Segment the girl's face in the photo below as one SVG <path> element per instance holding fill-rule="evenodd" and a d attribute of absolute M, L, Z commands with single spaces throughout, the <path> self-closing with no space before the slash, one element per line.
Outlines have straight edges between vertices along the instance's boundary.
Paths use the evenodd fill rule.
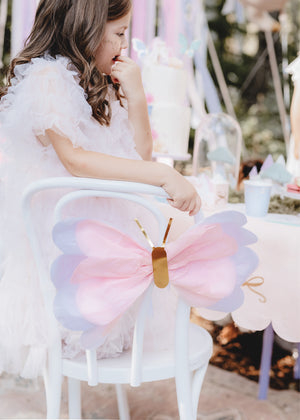
<path fill-rule="evenodd" d="M 95 58 L 97 67 L 100 72 L 110 75 L 112 67 L 117 57 L 121 55 L 122 50 L 128 48 L 128 43 L 125 34 L 125 32 L 129 25 L 131 17 L 131 13 L 129 13 L 121 18 L 116 20 L 107 22 L 103 39 L 96 51 Z"/>

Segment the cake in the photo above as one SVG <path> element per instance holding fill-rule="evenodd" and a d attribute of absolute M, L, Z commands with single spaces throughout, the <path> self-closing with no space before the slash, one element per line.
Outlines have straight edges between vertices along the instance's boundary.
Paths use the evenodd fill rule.
<path fill-rule="evenodd" d="M 183 67 L 183 63 L 179 59 L 172 57 L 165 57 L 162 59 L 160 55 L 156 53 L 153 60 L 145 60 L 142 70 L 143 83 L 147 98 L 150 121 L 154 143 L 153 148 L 154 152 L 161 154 L 168 154 L 175 157 L 187 156 L 188 148 L 190 128 L 191 110 L 187 105 L 187 72 Z"/>

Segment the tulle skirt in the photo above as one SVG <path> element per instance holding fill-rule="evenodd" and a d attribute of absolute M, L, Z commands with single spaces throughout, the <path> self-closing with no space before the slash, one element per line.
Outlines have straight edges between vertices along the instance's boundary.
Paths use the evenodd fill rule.
<path fill-rule="evenodd" d="M 47 349 L 50 345 L 49 329 L 35 264 L 23 223 L 20 200 L 22 188 L 35 178 L 29 170 L 28 177 L 21 173 L 14 177 L 14 182 L 9 184 L 9 190 L 2 191 L 5 196 L 6 210 L 1 228 L 2 232 L 1 252 L 0 311 L 0 372 L 4 371 L 30 378 L 33 378 L 41 374 L 45 365 Z M 128 234 L 145 247 L 145 239 L 134 221 L 136 216 L 155 242 L 159 234 L 153 216 L 146 210 L 133 203 L 106 198 L 104 199 L 89 199 L 69 206 L 66 213 L 71 217 L 87 217 L 105 222 Z M 170 288 L 162 291 L 155 288 L 153 296 L 153 308 L 149 313 L 146 340 L 147 346 L 166 347 L 172 339 L 175 309 L 177 297 Z M 40 192 L 33 202 L 33 211 L 35 223 L 38 228 L 38 237 L 42 252 L 43 263 L 49 268 L 52 262 L 60 254 L 51 241 L 52 219 L 52 207 L 62 192 Z M 136 302 L 123 316 L 110 332 L 102 346 L 98 350 L 98 358 L 116 356 L 131 346 L 134 324 L 139 302 Z M 80 333 L 61 328 L 63 348 L 63 356 L 67 358 L 75 357 L 83 352 L 80 342 Z M 47 295 L 54 299 L 56 290 L 49 280 L 47 286 Z M 69 176 L 63 167 L 57 166 L 56 176 Z M 6 175 L 10 177 L 14 175 L 8 171 Z M 47 162 L 51 168 L 50 157 Z"/>

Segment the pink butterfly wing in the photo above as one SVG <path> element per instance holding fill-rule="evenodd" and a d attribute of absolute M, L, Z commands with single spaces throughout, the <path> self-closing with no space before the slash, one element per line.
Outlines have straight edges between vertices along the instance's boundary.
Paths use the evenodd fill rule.
<path fill-rule="evenodd" d="M 72 276 L 71 283 L 78 285 L 76 300 L 78 307 L 84 318 L 96 325 L 105 325 L 111 322 L 125 312 L 146 289 L 149 285 L 152 279 L 151 275 L 152 271 L 151 257 L 149 251 L 143 248 L 128 236 L 113 228 L 94 221 L 85 220 L 77 224 L 76 233 L 77 242 L 82 252 L 89 257 L 79 263 Z"/>
<path fill-rule="evenodd" d="M 224 232 L 221 225 L 217 224 L 210 225 L 199 225 L 189 230 L 173 243 L 168 244 L 167 250 L 171 284 L 176 287 L 182 297 L 189 301 L 193 306 L 208 306 L 229 295 L 234 289 L 236 282 L 236 272 L 234 263 L 230 256 L 234 255 L 238 249 L 236 241 Z"/>

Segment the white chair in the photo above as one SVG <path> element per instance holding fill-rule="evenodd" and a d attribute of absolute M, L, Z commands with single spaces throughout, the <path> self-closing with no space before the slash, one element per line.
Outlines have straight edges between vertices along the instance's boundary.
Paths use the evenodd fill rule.
<path fill-rule="evenodd" d="M 48 295 L 46 284 L 50 281 L 49 270 L 42 261 L 40 245 L 37 238 L 37 231 L 32 214 L 32 199 L 39 191 L 54 189 L 65 189 L 66 193 L 58 201 L 54 210 L 54 223 L 62 219 L 62 211 L 66 204 L 73 200 L 87 196 L 98 197 L 112 197 L 125 199 L 139 203 L 152 212 L 159 226 L 161 245 L 166 226 L 165 218 L 153 203 L 140 194 L 148 194 L 158 196 L 165 196 L 164 191 L 160 188 L 142 184 L 128 182 L 109 181 L 68 177 L 64 178 L 50 178 L 38 181 L 28 186 L 23 197 L 23 206 L 24 220 L 36 263 L 45 306 L 47 310 L 49 329 L 53 345 L 48 350 L 48 358 L 44 378 L 47 407 L 47 418 L 59 418 L 62 381 L 64 376 L 68 377 L 69 418 L 81 418 L 80 381 L 87 381 L 89 385 L 94 386 L 100 383 L 115 384 L 120 418 L 122 420 L 130 419 L 129 410 L 125 393 L 121 384 L 129 384 L 134 387 L 139 386 L 143 382 L 150 382 L 175 377 L 179 415 L 181 420 L 196 420 L 199 395 L 204 377 L 212 351 L 212 340 L 208 332 L 202 328 L 189 322 L 190 308 L 182 300 L 178 301 L 176 316 L 175 346 L 165 351 L 153 352 L 143 351 L 144 322 L 147 317 L 147 302 L 151 299 L 152 285 L 147 289 L 136 320 L 132 346 L 132 350 L 124 352 L 120 357 L 96 360 L 96 350 L 86 350 L 86 357 L 80 360 L 70 360 L 62 358 L 62 347 L 58 323 L 53 313 L 52 302 Z"/>
<path fill-rule="evenodd" d="M 193 176 L 197 176 L 199 171 L 209 167 L 213 173 L 216 169 L 217 162 L 208 160 L 207 155 L 209 152 L 213 152 L 217 150 L 223 149 L 223 154 L 226 149 L 228 153 L 232 158 L 232 162 L 230 163 L 225 160 L 223 161 L 228 179 L 232 187 L 235 188 L 237 184 L 239 174 L 242 145 L 242 132 L 239 123 L 232 117 L 224 113 L 211 113 L 203 115 L 203 116 L 196 130 L 194 144 L 193 153 L 192 170 Z"/>

